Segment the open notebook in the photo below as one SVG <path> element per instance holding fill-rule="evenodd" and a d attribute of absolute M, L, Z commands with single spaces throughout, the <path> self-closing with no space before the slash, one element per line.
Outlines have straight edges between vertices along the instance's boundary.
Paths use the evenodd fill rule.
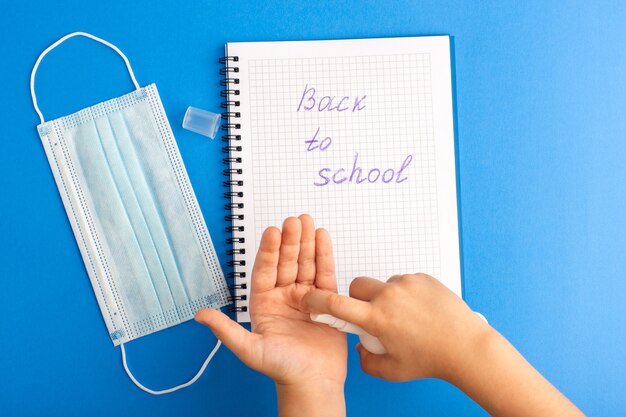
<path fill-rule="evenodd" d="M 231 251 L 238 321 L 249 321 L 248 302 L 249 281 L 256 251 L 263 230 L 270 225 L 280 226 L 285 217 L 307 213 L 312 214 L 317 226 L 327 228 L 333 240 L 340 293 L 346 294 L 351 280 L 357 276 L 369 276 L 385 280 L 393 274 L 423 272 L 433 275 L 461 296 L 449 36 L 378 39 L 227 44 L 223 70 L 224 105 L 227 109 L 227 180 L 233 246 Z"/>

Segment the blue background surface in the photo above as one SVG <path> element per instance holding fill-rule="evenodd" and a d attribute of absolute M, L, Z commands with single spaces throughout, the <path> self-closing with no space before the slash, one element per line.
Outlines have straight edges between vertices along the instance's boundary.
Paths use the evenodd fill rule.
<path fill-rule="evenodd" d="M 3 282 L 0 303 L 0 414 L 13 416 L 46 415 L 140 415 L 163 416 L 202 415 L 275 415 L 276 407 L 272 381 L 246 368 L 226 349 L 221 349 L 203 377 L 193 387 L 159 398 L 144 393 L 131 384 L 121 366 L 119 349 L 112 347 L 35 128 L 38 123 L 28 91 L 29 74 L 38 54 L 60 36 L 75 30 L 89 31 L 118 45 L 129 57 L 141 85 L 156 81 L 218 252 L 224 252 L 220 143 L 183 130 L 180 126 L 187 105 L 218 110 L 218 60 L 226 41 L 289 40 L 451 34 L 454 38 L 458 155 L 465 298 L 471 307 L 480 312 L 524 354 L 531 363 L 590 416 L 626 416 L 626 7 L 623 2 L 406 2 L 244 2 L 154 1 L 118 2 L 88 1 L 35 3 L 2 0 L 0 22 L 3 32 L 0 42 L 0 108 L 2 147 L 0 170 L 0 276 Z M 74 39 L 47 57 L 37 77 L 38 99 L 48 120 L 133 90 L 121 60 L 111 50 L 84 39 Z M 486 413 L 454 387 L 434 379 L 401 384 L 382 382 L 364 374 L 358 367 L 358 355 L 351 349 L 346 394 L 350 415 L 444 416 L 449 415 L 480 416 Z M 130 365 L 140 380 L 153 388 L 164 388 L 191 378 L 216 340 L 209 331 L 193 321 L 128 344 Z"/>

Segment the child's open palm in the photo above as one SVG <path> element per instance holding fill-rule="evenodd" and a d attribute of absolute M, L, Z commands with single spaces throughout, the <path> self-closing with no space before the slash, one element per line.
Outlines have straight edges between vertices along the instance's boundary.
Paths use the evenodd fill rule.
<path fill-rule="evenodd" d="M 282 232 L 273 227 L 266 230 L 263 235 L 252 273 L 250 303 L 251 333 L 219 311 L 207 309 L 198 312 L 196 319 L 210 327 L 217 337 L 248 366 L 269 376 L 278 384 L 293 385 L 306 385 L 324 383 L 343 385 L 346 377 L 347 348 L 345 335 L 325 325 L 311 322 L 308 315 L 300 311 L 301 298 L 311 289 L 316 288 L 337 291 L 331 242 L 328 234 L 324 229 L 315 230 L 312 218 L 306 214 L 297 218 L 291 217 L 284 221 Z"/>

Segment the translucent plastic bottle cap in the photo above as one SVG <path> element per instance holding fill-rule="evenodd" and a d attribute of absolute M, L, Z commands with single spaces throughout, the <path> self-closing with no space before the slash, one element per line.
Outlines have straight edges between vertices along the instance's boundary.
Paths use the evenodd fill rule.
<path fill-rule="evenodd" d="M 205 110 L 189 106 L 185 114 L 183 122 L 183 128 L 208 137 L 212 139 L 214 138 L 218 130 L 221 118 L 221 114 L 216 114 Z"/>

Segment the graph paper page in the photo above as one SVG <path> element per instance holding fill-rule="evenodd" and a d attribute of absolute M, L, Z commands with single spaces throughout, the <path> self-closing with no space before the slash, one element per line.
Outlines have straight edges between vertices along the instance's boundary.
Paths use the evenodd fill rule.
<path fill-rule="evenodd" d="M 249 278 L 262 232 L 270 225 L 280 226 L 285 217 L 310 213 L 318 226 L 327 228 L 333 240 L 339 292 L 347 295 L 351 280 L 358 276 L 368 276 L 384 280 L 395 274 L 422 272 L 432 275 L 461 296 L 449 37 L 432 37 L 329 41 L 250 43 L 229 43 L 226 55 L 237 56 L 240 122 L 242 173 L 236 177 L 244 181 L 244 232 L 247 261 L 244 269 Z M 239 321 L 248 321 L 248 312 L 238 315 Z M 240 290 L 240 296 L 249 290 Z"/>

